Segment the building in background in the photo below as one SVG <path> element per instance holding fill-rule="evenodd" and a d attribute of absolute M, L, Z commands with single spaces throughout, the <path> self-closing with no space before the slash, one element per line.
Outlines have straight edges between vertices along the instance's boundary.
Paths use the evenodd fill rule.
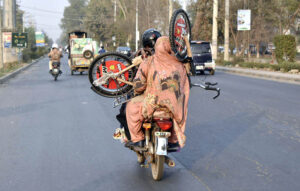
<path fill-rule="evenodd" d="M 8 41 L 12 38 L 9 37 L 12 32 L 15 32 L 16 28 L 16 0 L 3 0 L 3 12 L 2 19 L 3 19 L 2 23 L 3 23 L 2 27 L 1 42 L 1 46 L 0 53 L 2 57 L 0 55 L 1 61 L 0 68 L 4 66 L 4 64 L 18 61 L 18 54 L 16 49 L 8 45 L 12 43 Z"/>

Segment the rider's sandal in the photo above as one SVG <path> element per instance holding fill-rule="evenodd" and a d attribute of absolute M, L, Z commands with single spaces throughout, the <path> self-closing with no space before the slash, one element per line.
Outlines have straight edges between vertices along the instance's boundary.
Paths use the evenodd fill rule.
<path fill-rule="evenodd" d="M 123 131 L 119 128 L 117 128 L 114 133 L 113 136 L 114 139 L 117 140 L 123 139 L 122 138 L 122 132 L 120 131 Z"/>

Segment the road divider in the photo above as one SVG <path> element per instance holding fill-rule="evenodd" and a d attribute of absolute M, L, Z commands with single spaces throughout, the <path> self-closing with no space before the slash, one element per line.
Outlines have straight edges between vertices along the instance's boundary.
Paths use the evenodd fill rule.
<path fill-rule="evenodd" d="M 221 66 L 217 66 L 216 69 L 218 71 L 224 71 L 222 72 L 232 73 L 240 75 L 250 76 L 260 78 L 268 79 L 278 81 L 292 82 L 296 83 L 300 83 L 300 74 L 294 74 L 278 72 L 268 71 L 258 70 L 241 68 L 225 67 Z"/>

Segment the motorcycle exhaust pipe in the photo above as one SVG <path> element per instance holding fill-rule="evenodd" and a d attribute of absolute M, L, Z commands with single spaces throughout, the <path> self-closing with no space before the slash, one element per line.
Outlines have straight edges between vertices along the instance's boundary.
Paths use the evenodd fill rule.
<path fill-rule="evenodd" d="M 165 162 L 168 166 L 173 168 L 174 166 L 175 168 L 175 164 L 174 160 L 173 160 L 167 156 L 165 156 Z"/>

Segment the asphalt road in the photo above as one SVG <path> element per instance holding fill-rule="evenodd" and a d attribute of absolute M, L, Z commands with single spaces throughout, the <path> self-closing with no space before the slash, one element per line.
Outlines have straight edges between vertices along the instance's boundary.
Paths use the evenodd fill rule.
<path fill-rule="evenodd" d="M 239 76 L 223 73 L 216 73 L 215 77 L 206 76 L 208 81 L 218 81 L 223 93 L 219 99 L 212 100 L 214 93 L 195 88 L 191 89 L 191 96 L 189 106 L 189 114 L 186 133 L 187 137 L 187 145 L 180 152 L 171 155 L 175 160 L 176 168 L 165 168 L 164 180 L 157 182 L 152 180 L 150 169 L 144 169 L 139 167 L 136 162 L 136 155 L 122 146 L 119 142 L 112 139 L 112 135 L 118 124 L 114 117 L 119 109 L 113 109 L 111 99 L 101 97 L 92 92 L 86 75 L 70 75 L 65 57 L 62 68 L 64 72 L 55 83 L 48 73 L 48 67 L 47 58 L 42 60 L 6 83 L 0 86 L 0 191 L 83 191 L 106 190 L 161 190 L 234 191 L 280 191 L 284 190 L 295 191 L 300 190 L 300 101 L 299 97 L 300 86 Z M 203 79 L 204 75 L 193 78 L 194 83 Z"/>

